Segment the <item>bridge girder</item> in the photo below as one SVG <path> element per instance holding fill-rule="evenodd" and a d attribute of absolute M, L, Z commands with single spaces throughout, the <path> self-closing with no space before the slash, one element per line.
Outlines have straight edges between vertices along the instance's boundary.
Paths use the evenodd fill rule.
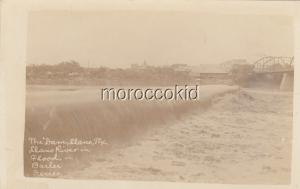
<path fill-rule="evenodd" d="M 289 57 L 277 56 L 279 57 L 271 56 L 266 56 L 268 57 L 263 57 L 255 62 L 254 65 L 254 72 L 261 72 L 259 73 L 266 72 L 286 72 L 293 71 L 294 69 L 293 63 L 294 61 L 294 57 Z"/>

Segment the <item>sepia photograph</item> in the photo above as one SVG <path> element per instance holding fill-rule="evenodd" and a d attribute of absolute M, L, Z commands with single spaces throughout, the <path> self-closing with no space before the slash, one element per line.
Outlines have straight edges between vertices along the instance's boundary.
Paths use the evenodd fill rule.
<path fill-rule="evenodd" d="M 294 69 L 297 65 L 295 23 L 295 17 L 283 14 L 256 14 L 249 12 L 226 12 L 218 11 L 210 12 L 191 10 L 148 8 L 150 9 L 78 9 L 74 6 L 67 9 L 41 9 L 29 10 L 24 24 L 26 39 L 20 46 L 24 45 L 24 52 L 23 89 L 23 110 L 16 114 L 23 115 L 22 130 L 14 130 L 21 133 L 22 151 L 18 159 L 22 159 L 21 176 L 27 179 L 80 180 L 185 183 L 249 185 L 270 185 L 283 186 L 290 185 L 293 179 L 294 119 L 295 88 Z M 7 77 L 3 71 L 2 79 Z M 7 146 L 6 150 L 13 150 Z"/>
<path fill-rule="evenodd" d="M 94 11 L 84 12 L 62 11 L 42 11 L 29 13 L 26 76 L 26 107 L 24 149 L 24 175 L 31 177 L 49 177 L 85 179 L 107 179 L 154 181 L 255 184 L 286 184 L 290 183 L 292 126 L 293 112 L 293 80 L 294 72 L 293 43 L 293 23 L 291 17 L 277 16 L 233 15 L 202 15 L 197 13 L 164 11 Z M 192 91 L 196 86 L 198 93 L 184 93 Z"/>

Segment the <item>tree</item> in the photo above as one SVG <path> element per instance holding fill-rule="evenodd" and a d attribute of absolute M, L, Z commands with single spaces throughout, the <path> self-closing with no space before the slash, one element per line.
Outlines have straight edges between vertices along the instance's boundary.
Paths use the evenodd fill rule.
<path fill-rule="evenodd" d="M 233 80 L 234 82 L 235 83 L 241 86 L 243 86 L 247 85 L 254 72 L 253 69 L 254 69 L 254 65 L 250 64 L 237 64 L 233 65 L 230 72 Z"/>

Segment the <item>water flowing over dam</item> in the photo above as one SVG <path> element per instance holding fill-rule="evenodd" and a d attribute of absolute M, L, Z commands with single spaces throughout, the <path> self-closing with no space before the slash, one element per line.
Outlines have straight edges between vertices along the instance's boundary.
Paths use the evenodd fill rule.
<path fill-rule="evenodd" d="M 32 137 L 48 137 L 57 140 L 72 138 L 77 138 L 82 139 L 98 137 L 105 139 L 110 144 L 118 145 L 123 143 L 138 135 L 142 135 L 146 130 L 150 130 L 163 124 L 167 124 L 180 118 L 196 109 L 205 109 L 211 105 L 211 101 L 214 97 L 238 90 L 237 86 L 228 86 L 221 85 L 217 86 L 204 86 L 200 87 L 200 100 L 194 101 L 101 101 L 99 95 L 99 89 L 94 87 L 88 87 L 83 89 L 78 87 L 57 87 L 33 86 L 28 89 L 26 100 L 26 124 L 24 150 L 26 153 L 29 147 L 29 143 L 28 139 Z M 29 157 L 25 153 L 25 161 L 30 161 Z M 25 170 L 30 168 L 25 166 Z"/>

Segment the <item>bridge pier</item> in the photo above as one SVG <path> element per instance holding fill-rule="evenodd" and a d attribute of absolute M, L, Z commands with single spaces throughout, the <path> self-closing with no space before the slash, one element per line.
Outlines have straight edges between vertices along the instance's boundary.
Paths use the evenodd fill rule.
<path fill-rule="evenodd" d="M 284 72 L 280 85 L 280 90 L 285 91 L 293 91 L 294 79 L 294 72 L 286 72 L 285 74 Z"/>

